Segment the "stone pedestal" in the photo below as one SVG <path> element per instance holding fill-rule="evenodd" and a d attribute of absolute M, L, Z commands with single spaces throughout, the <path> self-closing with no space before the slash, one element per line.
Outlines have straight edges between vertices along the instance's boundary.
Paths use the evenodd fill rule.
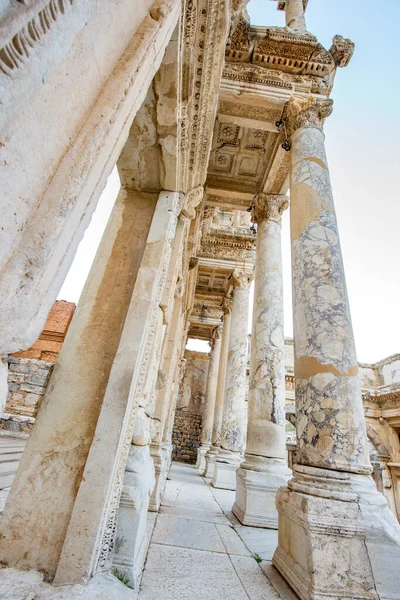
<path fill-rule="evenodd" d="M 242 461 L 242 459 L 239 453 L 226 450 L 220 449 L 215 459 L 214 472 L 212 482 L 213 487 L 231 490 L 236 490 L 236 473 Z"/>
<path fill-rule="evenodd" d="M 244 525 L 278 528 L 278 516 L 275 504 L 275 497 L 279 487 L 286 484 L 291 473 L 286 464 L 285 423 L 285 357 L 283 323 L 283 292 L 281 246 L 281 214 L 289 204 L 286 196 L 267 194 L 260 194 L 254 201 L 252 214 L 253 222 L 257 223 L 257 238 L 252 333 L 251 340 L 247 435 L 245 460 L 237 474 L 237 492 L 232 511 Z"/>
<path fill-rule="evenodd" d="M 399 527 L 384 498 L 377 490 L 371 477 L 324 469 L 294 465 L 294 479 L 278 491 L 277 502 L 279 513 L 279 543 L 273 559 L 274 564 L 301 599 L 394 600 L 399 597 L 400 577 L 397 569 L 393 569 L 393 565 L 400 564 L 400 540 Z"/>
<path fill-rule="evenodd" d="M 263 458 L 258 460 L 254 457 L 247 462 L 247 454 L 246 459 L 241 465 L 236 474 L 236 496 L 232 511 L 243 525 L 278 529 L 278 512 L 276 506 L 276 495 L 280 487 L 286 485 L 291 475 L 285 460 Z"/>
<path fill-rule="evenodd" d="M 247 354 L 247 334 L 249 289 L 252 278 L 247 273 L 234 272 L 233 277 L 234 292 L 226 378 L 221 435 L 221 448 L 216 458 L 212 486 L 235 490 L 236 484 L 233 474 L 240 464 L 245 435 L 245 413 Z"/>
<path fill-rule="evenodd" d="M 206 454 L 205 459 L 205 466 L 203 474 L 204 477 L 208 478 L 212 478 L 214 474 L 215 464 L 215 460 L 219 450 L 220 449 L 212 445 Z"/>
<path fill-rule="evenodd" d="M 388 556 L 393 564 L 400 564 L 400 527 L 372 480 L 360 384 L 335 211 L 324 145 L 323 121 L 332 111 L 332 101 L 305 100 L 292 98 L 286 112 L 287 126 L 291 141 L 291 221 L 296 401 L 298 451 L 293 480 L 278 491 L 277 502 L 279 517 L 279 544 L 272 561 L 302 600 L 339 599 L 396 599 L 400 589 L 400 569 L 386 568 Z"/>
<path fill-rule="evenodd" d="M 155 482 L 153 461 L 148 446 L 131 446 L 127 465 L 124 476 L 124 480 L 119 509 L 113 563 L 127 578 L 129 587 L 136 589 L 138 585 L 144 565 L 147 547 L 147 541 L 146 530 L 149 501 Z"/>
<path fill-rule="evenodd" d="M 197 469 L 202 473 L 204 472 L 206 464 L 206 460 L 205 457 L 210 448 L 210 444 L 203 444 L 198 448 L 197 455 L 197 459 L 195 467 Z"/>

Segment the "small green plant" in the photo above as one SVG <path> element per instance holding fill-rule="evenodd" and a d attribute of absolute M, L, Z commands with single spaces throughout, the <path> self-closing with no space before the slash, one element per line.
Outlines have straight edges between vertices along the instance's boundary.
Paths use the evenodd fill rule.
<path fill-rule="evenodd" d="M 172 479 L 170 477 L 166 477 L 166 480 L 169 481 Z"/>
<path fill-rule="evenodd" d="M 258 564 L 260 564 L 262 561 L 262 559 L 257 553 L 253 555 L 253 557 Z"/>
<path fill-rule="evenodd" d="M 123 584 L 127 587 L 130 581 L 129 578 L 127 578 L 125 574 L 117 568 L 114 567 L 112 570 L 112 574 Z"/>

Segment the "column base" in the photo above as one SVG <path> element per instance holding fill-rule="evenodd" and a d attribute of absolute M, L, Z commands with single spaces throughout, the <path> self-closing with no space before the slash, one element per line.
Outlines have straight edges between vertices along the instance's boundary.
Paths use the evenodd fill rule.
<path fill-rule="evenodd" d="M 155 483 L 153 463 L 148 446 L 131 446 L 126 470 L 124 476 L 124 481 L 119 508 L 113 565 L 124 574 L 128 581 L 126 585 L 131 588 L 137 589 L 141 576 L 147 550 L 147 541 L 146 530 L 149 501 Z"/>
<path fill-rule="evenodd" d="M 277 505 L 279 516 L 278 546 L 273 557 L 273 564 L 302 600 L 394 600 L 399 597 L 400 583 L 400 569 L 393 567 L 400 564 L 400 526 L 388 507 L 385 498 L 377 491 L 371 476 L 294 465 L 294 477 L 286 486 L 279 489 L 277 496 Z"/>
<path fill-rule="evenodd" d="M 249 526 L 278 529 L 278 512 L 276 506 L 276 496 L 279 488 L 286 485 L 292 474 L 288 468 L 284 459 L 269 459 L 264 457 L 245 455 L 245 460 L 236 473 L 236 498 L 232 510 L 242 524 Z"/>
<path fill-rule="evenodd" d="M 150 453 L 154 463 L 155 483 L 152 494 L 150 498 L 149 507 L 149 512 L 158 512 L 159 510 L 166 483 L 166 479 L 169 469 L 168 448 L 155 444 L 150 444 Z"/>
<path fill-rule="evenodd" d="M 203 444 L 198 448 L 197 455 L 197 460 L 195 466 L 196 470 L 197 468 L 202 474 L 204 471 L 206 462 L 205 457 L 206 453 L 208 452 L 210 448 L 210 444 Z"/>
<path fill-rule="evenodd" d="M 216 488 L 226 489 L 236 491 L 236 472 L 239 467 L 242 460 L 241 456 L 237 453 L 226 450 L 220 449 L 216 457 L 213 478 L 211 484 Z"/>
<path fill-rule="evenodd" d="M 219 448 L 212 446 L 211 446 L 210 450 L 206 453 L 205 460 L 205 468 L 203 474 L 204 478 L 212 478 L 214 474 L 216 457 L 218 453 Z"/>

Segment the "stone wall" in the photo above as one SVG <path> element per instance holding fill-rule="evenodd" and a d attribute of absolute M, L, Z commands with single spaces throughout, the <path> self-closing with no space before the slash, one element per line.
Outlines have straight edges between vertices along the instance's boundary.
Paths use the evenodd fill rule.
<path fill-rule="evenodd" d="M 172 459 L 190 463 L 195 463 L 197 456 L 197 450 L 200 445 L 202 418 L 204 409 L 209 359 L 209 354 L 205 353 L 186 350 L 184 355 L 186 362 L 185 372 L 181 382 L 178 396 L 172 438 L 173 448 Z"/>
<path fill-rule="evenodd" d="M 26 434 L 30 432 L 49 381 L 50 376 L 60 351 L 75 310 L 75 304 L 65 301 L 57 301 L 48 315 L 44 329 L 39 337 L 30 348 L 7 356 L 8 370 L 7 382 L 8 386 L 8 391 L 4 414 L 0 417 L 0 430 Z"/>
<path fill-rule="evenodd" d="M 13 414 L 21 416 L 36 417 L 37 412 L 44 394 L 54 365 L 53 363 L 35 359 L 14 357 L 10 355 L 8 358 L 8 385 L 9 391 L 5 410 L 6 414 Z"/>
<path fill-rule="evenodd" d="M 180 410 L 176 410 L 172 438 L 173 446 L 172 459 L 175 460 L 195 464 L 197 456 L 197 450 L 200 445 L 200 440 L 202 421 L 201 415 Z"/>

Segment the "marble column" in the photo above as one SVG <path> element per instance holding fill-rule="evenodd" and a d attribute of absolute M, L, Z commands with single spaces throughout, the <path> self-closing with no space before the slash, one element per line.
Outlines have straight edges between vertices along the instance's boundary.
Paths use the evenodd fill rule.
<path fill-rule="evenodd" d="M 296 403 L 298 451 L 292 480 L 276 494 L 279 517 L 279 539 L 273 562 L 301 599 L 338 598 L 348 599 L 395 598 L 400 588 L 400 571 L 386 568 L 384 557 L 391 556 L 392 562 L 400 564 L 400 527 L 382 495 L 377 491 L 372 479 L 357 363 L 340 243 L 324 142 L 323 121 L 332 111 L 332 100 L 292 99 L 287 108 L 285 117 L 291 142 L 291 225 Z"/>
<path fill-rule="evenodd" d="M 216 394 L 216 398 L 214 410 L 212 436 L 212 444 L 205 457 L 205 467 L 203 475 L 206 477 L 212 478 L 214 474 L 215 459 L 220 447 L 223 409 L 226 375 L 229 344 L 231 320 L 232 302 L 232 298 L 224 298 L 223 305 L 224 314 L 223 327 L 221 346 Z"/>
<path fill-rule="evenodd" d="M 299 32 L 306 32 L 305 12 L 304 7 L 304 0 L 286 0 L 285 9 L 285 16 L 286 26 L 294 31 Z"/>
<path fill-rule="evenodd" d="M 253 220 L 257 225 L 257 236 L 254 297 L 250 360 L 250 375 L 248 401 L 247 437 L 245 459 L 236 473 L 237 477 L 236 498 L 232 509 L 234 513 L 243 524 L 261 527 L 278 528 L 278 515 L 275 504 L 276 493 L 281 486 L 286 484 L 291 472 L 287 467 L 286 455 L 285 414 L 285 355 L 283 321 L 283 295 L 281 237 L 281 215 L 288 205 L 287 196 L 260 194 L 255 201 L 253 209 Z"/>
<path fill-rule="evenodd" d="M 211 445 L 212 439 L 213 422 L 215 409 L 216 394 L 218 379 L 218 371 L 221 348 L 221 342 L 222 326 L 219 326 L 214 329 L 212 336 L 210 358 L 207 379 L 205 409 L 203 415 L 201 437 L 201 445 L 198 450 L 196 466 L 202 474 L 205 468 L 205 456 Z"/>
<path fill-rule="evenodd" d="M 245 435 L 245 404 L 247 388 L 246 376 L 247 364 L 247 346 L 249 298 L 249 290 L 252 277 L 248 273 L 235 271 L 232 277 L 232 281 L 234 290 L 233 295 L 232 318 L 230 332 L 227 368 L 223 412 L 220 449 L 216 458 L 212 485 L 219 488 L 236 489 L 236 471 L 240 464 Z"/>

